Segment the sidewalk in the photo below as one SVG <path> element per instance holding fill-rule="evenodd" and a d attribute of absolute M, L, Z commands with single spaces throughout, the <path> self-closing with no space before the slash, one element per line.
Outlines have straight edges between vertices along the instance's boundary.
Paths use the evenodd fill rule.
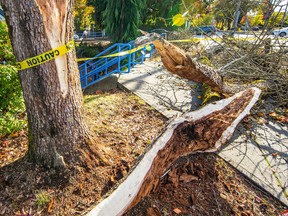
<path fill-rule="evenodd" d="M 243 126 L 239 127 L 230 141 L 222 150 L 218 152 L 219 156 L 228 162 L 245 175 L 288 206 L 288 127 L 270 121 L 267 125 L 256 125 L 250 129 L 254 135 L 253 140 L 246 137 L 247 131 Z M 133 92 L 168 118 L 172 118 L 183 113 L 195 110 L 199 107 L 201 102 L 200 95 L 200 90 L 197 84 L 186 80 L 181 79 L 173 75 L 164 68 L 161 63 L 149 62 L 145 62 L 141 65 L 136 65 L 129 74 L 122 74 L 118 80 L 118 83 L 127 89 Z"/>

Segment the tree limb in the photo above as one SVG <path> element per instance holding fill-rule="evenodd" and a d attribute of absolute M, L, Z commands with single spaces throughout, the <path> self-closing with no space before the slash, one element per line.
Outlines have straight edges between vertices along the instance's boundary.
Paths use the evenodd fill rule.
<path fill-rule="evenodd" d="M 151 191 L 155 190 L 161 177 L 174 161 L 180 157 L 193 153 L 202 152 L 212 152 L 217 150 L 226 143 L 231 137 L 236 127 L 239 123 L 248 113 L 257 100 L 261 92 L 258 88 L 251 88 L 237 94 L 232 97 L 219 101 L 214 104 L 210 104 L 197 111 L 188 113 L 179 118 L 172 121 L 160 135 L 151 145 L 142 158 L 124 181 L 105 199 L 101 202 L 92 210 L 88 214 L 88 216 L 108 216 L 121 215 L 126 211 L 134 206 L 143 198 L 148 195 Z"/>

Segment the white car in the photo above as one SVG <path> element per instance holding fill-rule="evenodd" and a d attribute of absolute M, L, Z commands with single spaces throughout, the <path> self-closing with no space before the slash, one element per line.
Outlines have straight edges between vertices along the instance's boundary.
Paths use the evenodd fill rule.
<path fill-rule="evenodd" d="M 275 36 L 285 37 L 288 36 L 288 27 L 285 28 L 276 30 L 275 30 L 271 33 Z"/>

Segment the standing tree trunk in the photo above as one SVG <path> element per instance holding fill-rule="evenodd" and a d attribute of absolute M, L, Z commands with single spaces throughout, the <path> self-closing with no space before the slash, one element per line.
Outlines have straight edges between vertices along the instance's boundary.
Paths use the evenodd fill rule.
<path fill-rule="evenodd" d="M 82 94 L 79 81 L 79 73 L 77 68 L 75 50 L 72 51 L 56 59 L 32 68 L 19 71 L 19 74 L 22 87 L 28 116 L 29 136 L 29 147 L 28 154 L 30 159 L 36 163 L 48 167 L 61 168 L 59 169 L 68 168 L 72 165 L 77 164 L 88 167 L 91 165 L 92 160 L 97 161 L 99 154 L 98 148 L 91 146 L 93 140 L 90 135 L 86 125 L 83 120 L 81 111 L 82 103 Z M 0 0 L 0 3 L 3 7 L 5 13 L 14 52 L 19 62 L 38 55 L 68 43 L 72 39 L 73 33 L 73 0 L 29 0 L 25 1 L 19 0 Z"/>

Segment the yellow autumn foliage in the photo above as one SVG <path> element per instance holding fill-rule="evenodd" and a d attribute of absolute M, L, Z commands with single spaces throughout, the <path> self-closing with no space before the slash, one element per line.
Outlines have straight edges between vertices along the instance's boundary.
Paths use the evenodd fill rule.
<path fill-rule="evenodd" d="M 185 22 L 186 19 L 184 18 L 182 14 L 175 14 L 177 15 L 173 16 L 172 20 L 173 22 L 172 26 L 175 26 L 173 25 L 178 26 L 182 26 Z"/>

